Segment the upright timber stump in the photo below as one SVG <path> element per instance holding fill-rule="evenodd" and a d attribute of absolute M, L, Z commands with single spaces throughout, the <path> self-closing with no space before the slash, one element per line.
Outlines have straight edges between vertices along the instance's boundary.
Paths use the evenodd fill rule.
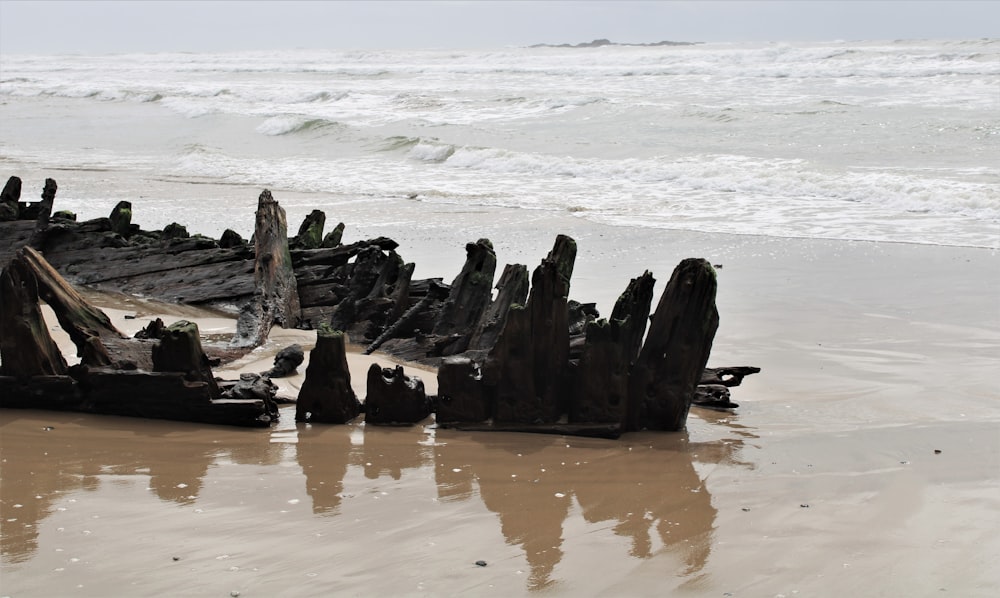
<path fill-rule="evenodd" d="M 361 410 L 361 406 L 352 388 L 350 372 L 346 355 L 346 347 L 344 333 L 324 326 L 318 330 L 315 348 L 310 353 L 310 359 L 296 405 L 296 421 L 303 422 L 342 424 L 349 422 L 358 416 Z"/>
<path fill-rule="evenodd" d="M 674 431 L 684 430 L 689 409 L 707 362 L 719 321 L 719 317 L 715 302 L 717 283 L 715 271 L 708 261 L 698 258 L 690 258 L 682 261 L 675 269 L 666 287 L 653 316 L 646 339 L 629 379 L 629 397 L 625 431 L 632 431 L 646 428 L 651 430 Z"/>
<path fill-rule="evenodd" d="M 382 368 L 374 362 L 369 368 L 367 379 L 367 394 L 365 404 L 365 422 L 371 424 L 405 425 L 417 423 L 431 415 L 431 404 L 426 395 L 423 383 L 419 378 L 406 376 L 402 366 L 391 368 Z"/>
<path fill-rule="evenodd" d="M 255 292 L 253 299 L 241 308 L 237 323 L 237 330 L 231 343 L 235 347 L 254 347 L 262 344 L 267 337 L 272 325 L 277 323 L 286 328 L 294 328 L 300 321 L 300 306 L 297 285 L 288 244 L 286 215 L 269 190 L 264 190 L 259 197 L 254 236 L 256 256 L 254 270 Z"/>
<path fill-rule="evenodd" d="M 190 382 L 204 382 L 207 386 L 209 396 L 214 399 L 220 396 L 221 392 L 211 370 L 208 360 L 202 349 L 197 323 L 181 320 L 165 328 L 158 344 L 152 347 L 153 372 L 184 372 L 184 378 Z"/>

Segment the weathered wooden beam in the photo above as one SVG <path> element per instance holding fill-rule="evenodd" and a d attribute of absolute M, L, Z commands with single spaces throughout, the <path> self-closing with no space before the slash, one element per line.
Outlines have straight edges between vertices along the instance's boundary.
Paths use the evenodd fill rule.
<path fill-rule="evenodd" d="M 22 378 L 41 375 L 45 376 L 64 375 L 67 371 L 67 364 L 58 347 L 51 337 L 40 309 L 37 280 L 30 267 L 21 259 L 14 258 L 0 273 L 0 374 Z"/>
<path fill-rule="evenodd" d="M 673 431 L 684 430 L 689 409 L 708 359 L 719 321 L 718 312 L 715 303 L 717 281 L 714 268 L 704 259 L 690 258 L 682 261 L 675 269 L 661 297 L 651 321 L 646 340 L 631 373 L 626 422 L 626 431 L 643 429 Z"/>
<path fill-rule="evenodd" d="M 491 300 L 491 292 L 496 266 L 496 256 L 491 242 L 487 239 L 481 239 L 466 245 L 466 260 L 461 271 L 451 284 L 449 295 L 442 306 L 432 333 L 439 336 L 457 336 L 456 340 L 441 352 L 443 356 L 462 352 L 467 348 L 471 336 Z"/>
<path fill-rule="evenodd" d="M 554 421 L 554 409 L 552 405 L 542 402 L 536 393 L 534 370 L 536 346 L 532 343 L 530 315 L 523 306 L 513 305 L 509 310 L 503 331 L 483 367 L 483 382 L 495 389 L 494 420 L 498 423 L 545 423 Z"/>
<path fill-rule="evenodd" d="M 82 392 L 76 380 L 68 375 L 43 375 L 24 377 L 0 375 L 0 407 L 9 408 L 59 410 L 79 411 L 82 398 Z"/>
<path fill-rule="evenodd" d="M 446 295 L 448 288 L 437 281 L 432 281 L 427 294 L 423 297 L 389 327 L 365 349 L 364 354 L 368 355 L 372 353 L 388 340 L 394 338 L 403 330 L 410 326 L 432 303 L 442 300 Z"/>
<path fill-rule="evenodd" d="M 629 374 L 631 362 L 629 339 L 632 324 L 627 320 L 601 320 L 589 323 L 586 330 L 586 340 L 583 352 L 573 378 L 573 391 L 570 396 L 569 421 L 573 423 L 611 423 L 621 425 L 623 421 L 628 397 Z"/>
<path fill-rule="evenodd" d="M 630 362 L 634 362 L 638 357 L 644 338 L 652 302 L 655 280 L 649 271 L 645 271 L 642 275 L 631 280 L 616 302 L 609 319 L 628 323 L 623 340 Z"/>
<path fill-rule="evenodd" d="M 112 363 L 113 359 L 105 345 L 105 340 L 119 340 L 127 337 L 115 328 L 106 314 L 88 302 L 71 286 L 55 270 L 40 254 L 30 247 L 24 247 L 19 254 L 19 258 L 31 270 L 37 281 L 39 297 L 50 305 L 63 330 L 67 332 L 77 349 L 83 365 L 90 366 L 106 366 Z"/>
<path fill-rule="evenodd" d="M 469 342 L 468 349 L 474 351 L 488 351 L 492 349 L 505 325 L 508 311 L 513 304 L 524 305 L 527 299 L 529 287 L 528 275 L 526 266 L 520 264 L 506 265 L 496 286 L 497 296 L 483 313 Z"/>
<path fill-rule="evenodd" d="M 761 371 L 759 367 L 749 366 L 730 366 L 726 367 L 705 368 L 700 380 L 699 384 L 705 385 L 712 384 L 718 384 L 728 387 L 732 387 L 740 385 L 745 377 Z"/>
<path fill-rule="evenodd" d="M 274 322 L 286 328 L 294 328 L 299 322 L 300 308 L 296 281 L 292 265 L 292 260 L 288 245 L 286 216 L 284 210 L 273 197 L 269 190 L 264 190 L 258 200 L 255 231 L 255 257 L 254 279 L 256 288 L 253 299 L 241 309 L 237 324 L 237 330 L 230 344 L 236 347 L 254 347 L 263 344 Z"/>
<path fill-rule="evenodd" d="M 531 367 L 534 380 L 534 390 L 540 406 L 549 413 L 543 418 L 546 423 L 554 421 L 567 411 L 570 382 L 568 377 L 569 357 L 568 297 L 577 248 L 574 240 L 566 235 L 558 235 L 551 251 L 533 273 L 532 284 L 526 307 L 529 317 L 530 341 L 533 346 Z"/>

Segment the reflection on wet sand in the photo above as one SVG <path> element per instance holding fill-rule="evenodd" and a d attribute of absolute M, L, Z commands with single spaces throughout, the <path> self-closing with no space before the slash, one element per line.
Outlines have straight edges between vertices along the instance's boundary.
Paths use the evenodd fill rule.
<path fill-rule="evenodd" d="M 229 464 L 254 466 L 254 480 L 232 491 L 258 493 L 262 500 L 245 503 L 254 511 L 270 504 L 269 485 L 277 482 L 299 489 L 296 472 L 289 479 L 287 466 L 300 468 L 312 507 L 310 517 L 334 518 L 350 507 L 356 517 L 367 517 L 379 511 L 358 511 L 359 501 L 343 502 L 385 487 L 377 482 L 387 476 L 418 496 L 427 488 L 445 510 L 433 512 L 445 522 L 453 515 L 447 505 L 480 499 L 488 512 L 496 514 L 504 542 L 522 550 L 529 568 L 526 589 L 539 591 L 561 581 L 555 569 L 568 555 L 580 554 L 595 532 L 613 534 L 627 541 L 627 546 L 608 543 L 609 559 L 647 559 L 668 550 L 686 565 L 675 574 L 688 577 L 702 571 L 710 554 L 716 512 L 697 464 L 739 464 L 743 439 L 754 438 L 753 433 L 725 420 L 706 422 L 729 439 L 691 444 L 686 434 L 635 434 L 618 441 L 508 433 L 470 433 L 421 427 L 397 428 L 295 424 L 266 433 L 238 429 L 72 414 L 6 411 L 4 417 L 2 479 L 3 561 L 9 564 L 29 562 L 37 551 L 40 523 L 83 493 L 100 492 L 127 479 L 148 479 L 148 489 L 155 498 L 144 513 L 156 517 L 156 503 L 221 511 L 216 505 L 228 502 L 225 483 L 233 478 L 215 476 L 212 471 Z M 216 498 L 202 498 L 209 487 L 224 491 Z"/>
<path fill-rule="evenodd" d="M 23 412 L 5 409 L 3 427 L 18 425 L 18 420 L 34 422 L 28 430 L 19 430 L 17 445 L 3 443 L 0 503 L 3 524 L 1 546 L 4 559 L 19 562 L 29 559 L 37 548 L 38 524 L 52 513 L 54 503 L 64 495 L 78 490 L 99 491 L 102 480 L 126 476 L 147 476 L 149 490 L 162 501 L 185 505 L 195 504 L 210 466 L 221 458 L 231 458 L 234 462 L 275 463 L 280 459 L 279 447 L 269 445 L 267 434 L 245 434 L 240 430 L 184 424 L 169 424 L 132 418 L 100 417 L 52 412 Z M 205 443 L 205 434 L 212 434 L 212 441 Z"/>
<path fill-rule="evenodd" d="M 714 444 L 689 444 L 687 434 L 654 435 L 638 434 L 619 441 L 510 434 L 464 434 L 439 430 L 435 472 L 440 500 L 463 500 L 471 498 L 477 485 L 485 507 L 499 515 L 503 534 L 509 544 L 521 546 L 531 567 L 528 588 L 537 591 L 553 584 L 552 572 L 563 556 L 563 525 L 576 500 L 587 523 L 611 522 L 614 533 L 631 541 L 630 556 L 646 559 L 655 553 L 654 543 L 680 553 L 687 566 L 684 575 L 694 574 L 704 567 L 709 554 L 716 511 L 704 482 L 693 467 L 696 456 L 711 458 L 713 463 L 732 460 L 742 443 L 730 440 L 719 451 Z"/>
<path fill-rule="evenodd" d="M 339 513 L 343 490 L 343 481 L 348 469 L 349 463 L 357 461 L 357 456 L 352 457 L 352 447 L 351 434 L 353 427 L 341 426 L 323 426 L 307 424 L 298 424 L 298 441 L 295 449 L 297 461 L 305 477 L 306 492 L 312 501 L 313 513 L 319 515 L 335 515 Z"/>

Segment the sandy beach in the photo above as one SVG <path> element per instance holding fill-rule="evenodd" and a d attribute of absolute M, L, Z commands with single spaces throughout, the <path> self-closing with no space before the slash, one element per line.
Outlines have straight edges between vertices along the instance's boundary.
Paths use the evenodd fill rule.
<path fill-rule="evenodd" d="M 427 425 L 401 427 L 297 425 L 289 405 L 271 431 L 49 412 L 1 411 L 2 596 L 427 596 L 660 596 L 669 593 L 697 596 L 994 596 L 1000 588 L 1000 399 L 993 379 L 1000 356 L 1000 257 L 995 250 L 691 233 L 604 226 L 554 212 L 459 209 L 400 200 L 389 218 L 364 219 L 362 206 L 331 216 L 349 223 L 345 241 L 385 234 L 400 242 L 400 255 L 418 265 L 415 277 L 456 276 L 468 241 L 487 236 L 496 246 L 499 262 L 537 265 L 558 232 L 574 236 L 580 247 L 570 298 L 595 302 L 605 315 L 630 278 L 649 268 L 662 284 L 680 258 L 698 256 L 718 264 L 720 326 L 709 365 L 757 365 L 763 370 L 734 391 L 735 413 L 692 410 L 686 434 L 631 433 L 616 441 L 522 434 L 458 432 Z M 186 308 L 160 307 L 106 296 L 97 298 L 127 333 L 154 317 L 196 319 L 204 334 L 229 334 L 232 320 Z M 264 372 L 278 349 L 295 341 L 310 348 L 313 332 L 276 330 L 266 346 L 215 374 L 232 380 L 241 371 Z M 384 356 L 355 356 L 351 359 L 354 387 L 364 397 L 364 374 L 371 359 L 388 364 Z M 295 396 L 302 375 L 278 381 L 281 395 Z M 407 227 L 407 210 L 423 210 L 421 228 Z M 435 392 L 434 374 L 407 367 Z M 289 202 L 289 223 L 300 219 L 294 199 Z M 429 224 L 428 209 L 441 211 L 438 225 Z"/>

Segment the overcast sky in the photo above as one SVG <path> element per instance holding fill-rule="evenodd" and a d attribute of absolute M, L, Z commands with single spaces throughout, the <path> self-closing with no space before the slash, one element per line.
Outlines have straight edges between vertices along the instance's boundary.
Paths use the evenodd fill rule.
<path fill-rule="evenodd" d="M 616 42 L 709 41 L 891 40 L 919 38 L 972 39 L 1000 36 L 1000 0 L 922 0 L 648 1 L 611 0 L 569 1 L 542 0 L 520 1 L 383 1 L 341 2 L 251 1 L 197 2 L 179 1 L 0 1 L 0 53 L 83 53 L 256 50 L 302 48 L 352 49 L 447 48 L 482 48 L 531 45 L 537 43 L 576 43 L 604 37 Z"/>

